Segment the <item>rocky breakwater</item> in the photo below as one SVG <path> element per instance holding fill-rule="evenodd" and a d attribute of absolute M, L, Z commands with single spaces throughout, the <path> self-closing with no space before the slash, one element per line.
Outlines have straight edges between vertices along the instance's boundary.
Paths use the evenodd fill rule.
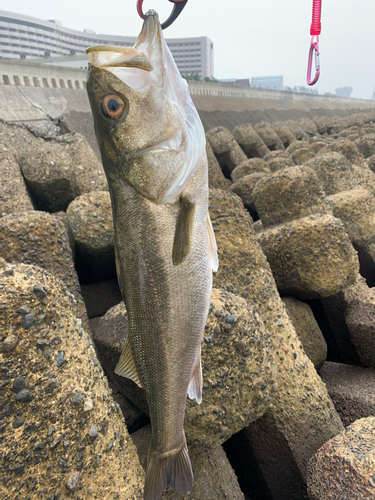
<path fill-rule="evenodd" d="M 313 486 L 330 469 L 340 478 L 344 472 L 335 461 L 329 462 L 323 447 L 344 435 L 343 426 L 372 414 L 375 398 L 369 389 L 374 364 L 372 327 L 373 295 L 369 286 L 374 278 L 372 212 L 375 189 L 375 115 L 363 114 L 344 118 L 327 118 L 238 126 L 232 133 L 221 127 L 207 132 L 210 192 L 210 213 L 219 249 L 219 270 L 214 276 L 211 305 L 202 343 L 203 403 L 187 400 L 185 426 L 196 481 L 190 497 L 194 500 L 218 499 L 293 500 L 326 498 L 324 489 Z M 36 137 L 22 128 L 0 124 L 0 167 L 2 174 L 0 201 L 1 258 L 3 331 L 0 343 L 3 390 L 0 411 L 3 442 L 1 452 L 4 498 L 90 498 L 142 498 L 143 470 L 150 436 L 145 395 L 136 385 L 112 372 L 127 335 L 126 309 L 120 300 L 115 274 L 112 221 L 109 196 L 101 167 L 85 140 L 77 134 L 65 134 L 51 138 Z M 359 487 L 371 492 L 372 485 L 367 471 L 355 476 Z M 337 370 L 344 375 L 340 387 L 334 384 Z M 163 498 L 178 498 L 174 492 L 166 492 Z M 123 413 L 112 399 L 110 387 Z M 361 389 L 363 397 L 353 404 Z"/>

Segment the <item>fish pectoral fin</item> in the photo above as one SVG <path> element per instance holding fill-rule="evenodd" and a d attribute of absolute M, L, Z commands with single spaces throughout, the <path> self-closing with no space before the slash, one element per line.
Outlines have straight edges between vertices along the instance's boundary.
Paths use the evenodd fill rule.
<path fill-rule="evenodd" d="M 135 361 L 130 342 L 128 337 L 121 355 L 117 365 L 115 369 L 115 373 L 123 377 L 128 378 L 132 380 L 141 388 L 143 388 L 142 384 L 139 377 Z"/>
<path fill-rule="evenodd" d="M 181 495 L 189 495 L 193 486 L 194 478 L 186 443 L 185 442 L 183 447 L 175 453 L 171 452 L 166 456 L 150 451 L 144 489 L 144 500 L 158 500 L 168 485 Z"/>
<path fill-rule="evenodd" d="M 201 356 L 199 356 L 199 361 L 193 375 L 188 387 L 188 395 L 190 399 L 196 399 L 199 405 L 202 401 L 202 394 L 203 380 L 202 375 Z"/>
<path fill-rule="evenodd" d="M 173 266 L 177 266 L 183 263 L 186 259 L 191 249 L 192 245 L 194 225 L 194 219 L 196 202 L 194 198 L 189 195 L 185 195 L 180 198 L 181 206 L 177 221 L 175 232 L 172 255 Z"/>
<path fill-rule="evenodd" d="M 218 270 L 219 263 L 218 262 L 218 257 L 216 240 L 213 229 L 209 214 L 207 211 L 207 226 L 208 246 L 211 265 L 212 270 L 215 272 Z"/>

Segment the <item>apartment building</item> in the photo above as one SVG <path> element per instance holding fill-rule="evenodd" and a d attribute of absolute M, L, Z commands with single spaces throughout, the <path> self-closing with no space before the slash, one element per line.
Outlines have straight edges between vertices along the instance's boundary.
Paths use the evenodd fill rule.
<path fill-rule="evenodd" d="M 84 54 L 87 47 L 94 45 L 104 45 L 133 46 L 137 37 L 106 35 L 97 34 L 93 31 L 87 29 L 82 32 L 64 27 L 61 22 L 54 20 L 45 21 L 32 17 L 0 10 L 0 59 L 9 60 L 31 60 L 38 57 L 38 62 L 49 62 L 48 60 L 63 56 L 67 57 Z M 181 74 L 198 74 L 201 78 L 212 77 L 214 69 L 213 62 L 213 43 L 208 37 L 194 37 L 196 38 L 165 39 L 174 57 Z"/>

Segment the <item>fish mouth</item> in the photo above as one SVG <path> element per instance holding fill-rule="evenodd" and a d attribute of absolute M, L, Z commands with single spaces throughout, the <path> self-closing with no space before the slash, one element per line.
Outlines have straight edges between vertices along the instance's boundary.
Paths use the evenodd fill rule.
<path fill-rule="evenodd" d="M 153 72 L 153 67 L 151 63 L 144 53 L 132 48 L 127 47 L 105 46 L 96 46 L 86 49 L 89 61 L 89 66 L 98 70 L 106 71 L 112 73 L 121 81 L 134 90 L 141 91 L 152 85 L 157 85 L 158 81 L 156 76 Z"/>
<path fill-rule="evenodd" d="M 89 62 L 92 66 L 100 68 L 109 68 L 107 67 L 116 68 L 127 67 L 138 68 L 149 72 L 153 71 L 153 66 L 145 54 L 134 48 L 113 46 L 93 46 L 86 49 L 86 53 L 88 54 Z"/>

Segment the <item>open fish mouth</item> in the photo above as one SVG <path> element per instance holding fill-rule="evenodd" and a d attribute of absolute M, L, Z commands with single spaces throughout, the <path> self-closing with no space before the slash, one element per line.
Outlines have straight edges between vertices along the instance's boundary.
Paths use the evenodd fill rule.
<path fill-rule="evenodd" d="M 144 53 L 132 48 L 127 47 L 105 46 L 95 46 L 87 49 L 89 64 L 93 67 L 101 69 L 112 73 L 123 82 L 134 90 L 141 91 L 152 85 L 158 85 L 158 80 L 153 71 L 153 67 L 149 60 Z"/>

